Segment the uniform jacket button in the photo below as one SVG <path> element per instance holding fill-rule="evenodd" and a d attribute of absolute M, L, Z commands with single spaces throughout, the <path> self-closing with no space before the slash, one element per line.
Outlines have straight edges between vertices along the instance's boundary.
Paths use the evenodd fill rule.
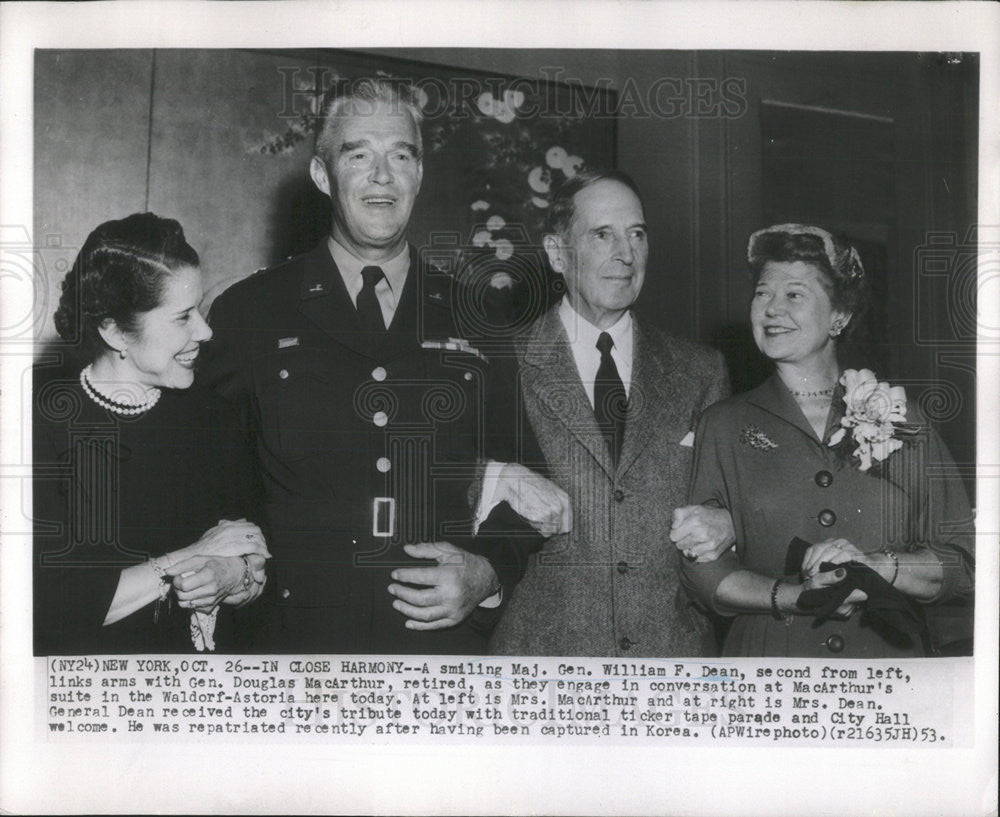
<path fill-rule="evenodd" d="M 377 411 L 373 416 L 372 421 L 376 427 L 383 427 L 387 425 L 388 421 L 388 417 L 386 413 L 382 411 Z"/>
<path fill-rule="evenodd" d="M 278 374 L 279 378 L 282 379 L 286 379 L 289 377 L 289 373 L 287 369 L 281 369 Z"/>
<path fill-rule="evenodd" d="M 828 470 L 821 470 L 814 476 L 815 483 L 820 487 L 829 487 L 833 481 L 833 476 Z"/>
<path fill-rule="evenodd" d="M 832 634 L 826 640 L 824 644 L 831 653 L 839 653 L 845 648 L 845 640 L 840 634 Z"/>
<path fill-rule="evenodd" d="M 384 381 L 387 376 L 387 372 L 385 368 L 380 365 L 371 371 L 371 377 L 376 381 Z"/>
<path fill-rule="evenodd" d="M 628 563 L 625 561 L 619 561 L 617 564 L 617 571 L 621 574 L 626 574 L 628 570 Z"/>
<path fill-rule="evenodd" d="M 825 527 L 829 527 L 835 524 L 837 518 L 835 512 L 829 509 L 822 509 L 818 516 L 818 520 L 821 525 Z"/>
<path fill-rule="evenodd" d="M 616 489 L 613 494 L 615 501 L 620 502 L 624 501 L 625 495 L 624 491 L 620 489 Z"/>
<path fill-rule="evenodd" d="M 281 596 L 286 599 L 290 597 L 291 593 L 291 592 L 288 588 L 284 588 L 281 592 Z"/>
<path fill-rule="evenodd" d="M 379 457 L 376 462 L 376 467 L 379 472 L 384 473 L 388 472 L 391 468 L 391 462 L 388 458 L 384 457 Z"/>
<path fill-rule="evenodd" d="M 620 648 L 624 651 L 630 650 L 634 643 L 627 637 L 622 637 L 619 642 Z"/>

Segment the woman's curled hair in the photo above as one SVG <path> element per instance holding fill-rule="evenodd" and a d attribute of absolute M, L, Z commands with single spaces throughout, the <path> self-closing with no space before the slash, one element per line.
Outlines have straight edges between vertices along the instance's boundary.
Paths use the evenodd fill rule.
<path fill-rule="evenodd" d="M 110 318 L 125 332 L 136 332 L 138 316 L 159 306 L 167 276 L 184 267 L 198 267 L 198 254 L 186 241 L 182 227 L 177 221 L 150 213 L 142 213 L 103 223 L 90 233 L 61 286 L 62 292 L 54 318 L 57 331 L 62 339 L 75 345 L 74 349 L 84 363 L 93 362 L 107 347 L 98 331 Z"/>
<path fill-rule="evenodd" d="M 853 315 L 848 329 L 856 328 L 870 305 L 871 287 L 856 249 L 843 237 L 816 226 L 797 224 L 779 224 L 752 233 L 748 243 L 747 258 L 752 280 L 755 287 L 767 262 L 809 262 L 821 272 L 820 280 L 827 292 L 834 307 Z"/>

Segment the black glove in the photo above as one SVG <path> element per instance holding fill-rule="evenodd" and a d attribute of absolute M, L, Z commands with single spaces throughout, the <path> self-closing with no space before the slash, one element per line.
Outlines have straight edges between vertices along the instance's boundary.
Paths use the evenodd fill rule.
<path fill-rule="evenodd" d="M 845 578 L 836 584 L 801 592 L 797 603 L 802 610 L 815 611 L 815 624 L 820 624 L 829 619 L 844 602 L 854 589 L 861 589 L 867 596 L 863 620 L 879 630 L 886 639 L 906 644 L 926 631 L 923 608 L 913 602 L 873 570 L 857 561 L 839 565 L 825 562 L 820 565 L 821 572 L 842 568 L 847 572 Z M 786 575 L 800 574 L 805 553 L 812 544 L 795 536 L 789 544 L 785 562 Z"/>
<path fill-rule="evenodd" d="M 917 638 L 924 632 L 925 624 L 922 609 L 868 566 L 858 562 L 851 561 L 845 564 L 821 563 L 820 572 L 838 569 L 845 569 L 845 578 L 833 585 L 804 591 L 799 595 L 797 604 L 801 609 L 815 613 L 815 624 L 822 624 L 841 606 L 854 589 L 861 590 L 867 595 L 863 620 L 888 635 L 893 634 L 908 639 Z"/>

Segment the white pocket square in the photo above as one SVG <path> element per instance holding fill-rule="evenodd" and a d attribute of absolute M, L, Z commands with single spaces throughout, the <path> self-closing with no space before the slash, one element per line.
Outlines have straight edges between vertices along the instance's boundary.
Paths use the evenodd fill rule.
<path fill-rule="evenodd" d="M 695 437 L 694 432 L 690 431 L 680 440 L 679 445 L 686 447 L 693 447 Z"/>

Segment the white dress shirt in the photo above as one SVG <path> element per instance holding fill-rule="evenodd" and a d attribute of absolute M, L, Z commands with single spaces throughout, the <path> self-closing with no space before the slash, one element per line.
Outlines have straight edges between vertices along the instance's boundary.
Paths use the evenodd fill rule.
<path fill-rule="evenodd" d="M 367 266 L 378 266 L 383 270 L 384 278 L 375 286 L 375 294 L 380 306 L 386 327 L 390 326 L 407 277 L 410 261 L 409 244 L 404 244 L 402 250 L 394 257 L 384 262 L 376 264 L 358 258 L 331 236 L 328 240 L 329 250 L 345 284 L 348 294 L 356 306 L 358 297 L 363 287 L 362 269 Z"/>
<path fill-rule="evenodd" d="M 611 353 L 627 395 L 630 391 L 633 362 L 633 323 L 630 311 L 626 311 L 613 326 L 605 330 L 598 328 L 577 313 L 570 304 L 568 299 L 564 297 L 559 306 L 558 313 L 568 336 L 571 350 L 581 382 L 586 392 L 592 408 L 594 404 L 594 386 L 600 363 L 601 355 L 596 344 L 602 332 L 608 332 L 614 344 Z"/>

